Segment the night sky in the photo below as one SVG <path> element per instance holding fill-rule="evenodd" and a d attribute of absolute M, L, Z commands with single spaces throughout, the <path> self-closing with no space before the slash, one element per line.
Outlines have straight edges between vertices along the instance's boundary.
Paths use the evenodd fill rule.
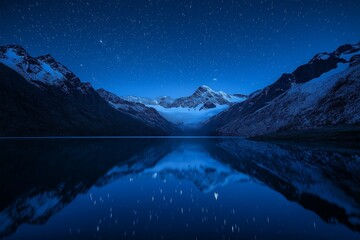
<path fill-rule="evenodd" d="M 317 52 L 332 51 L 343 43 L 356 43 L 360 41 L 360 0 L 309 0 L 305 1 L 295 0 L 245 0 L 241 1 L 221 0 L 195 0 L 191 1 L 171 0 L 122 0 L 118 1 L 54 0 L 38 1 L 0 0 L 0 45 L 17 44 L 24 46 L 32 56 L 37 56 L 49 53 L 75 73 L 83 82 L 91 82 L 96 89 L 102 87 L 121 95 L 135 95 L 153 97 L 164 95 L 176 97 L 189 95 L 200 85 L 205 84 L 217 90 L 221 90 L 231 93 L 250 93 L 273 82 L 284 72 L 291 72 L 300 64 L 307 62 Z"/>

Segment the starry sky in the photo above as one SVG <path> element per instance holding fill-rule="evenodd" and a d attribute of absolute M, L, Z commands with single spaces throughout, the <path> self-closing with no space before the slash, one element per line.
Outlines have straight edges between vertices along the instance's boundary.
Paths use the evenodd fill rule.
<path fill-rule="evenodd" d="M 0 0 L 0 45 L 19 44 L 26 48 L 30 55 L 35 56 L 49 53 L 75 73 L 83 82 L 90 82 L 96 89 L 101 87 L 120 95 L 133 95 L 149 97 L 168 95 L 175 97 L 190 95 L 198 86 L 205 84 L 215 89 L 231 93 L 243 93 L 248 94 L 272 83 L 284 72 L 291 72 L 300 64 L 306 63 L 312 56 L 319 52 L 335 50 L 339 45 L 346 43 L 356 43 L 360 41 L 360 1 L 356 0 L 187 0 L 118 0 L 114 1 L 96 0 L 37 0 Z"/>

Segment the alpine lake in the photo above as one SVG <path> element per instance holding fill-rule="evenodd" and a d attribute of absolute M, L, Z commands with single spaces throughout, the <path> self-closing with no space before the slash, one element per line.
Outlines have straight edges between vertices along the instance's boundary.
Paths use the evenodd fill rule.
<path fill-rule="evenodd" d="M 350 147 L 335 143 L 265 142 L 236 138 L 177 137 L 171 138 L 29 138 L 0 140 L 0 238 L 11 239 L 205 239 L 360 239 L 360 151 L 358 147 Z"/>

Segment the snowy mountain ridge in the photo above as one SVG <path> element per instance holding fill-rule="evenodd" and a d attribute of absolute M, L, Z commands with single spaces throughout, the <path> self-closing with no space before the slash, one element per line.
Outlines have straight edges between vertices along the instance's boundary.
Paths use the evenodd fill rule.
<path fill-rule="evenodd" d="M 61 88 L 63 92 L 70 94 L 75 92 L 79 92 L 83 94 L 86 94 L 94 90 L 90 83 L 82 83 L 79 78 L 62 64 L 58 62 L 49 54 L 37 57 L 30 56 L 23 47 L 16 45 L 9 45 L 0 47 L 0 62 L 11 68 L 20 74 L 28 81 L 41 89 L 46 85 L 57 86 Z"/>
<path fill-rule="evenodd" d="M 120 97 L 128 101 L 141 103 L 147 105 L 158 105 L 167 108 L 181 107 L 184 108 L 196 108 L 202 105 L 199 109 L 206 104 L 209 106 L 219 105 L 224 105 L 226 104 L 231 105 L 231 103 L 238 102 L 245 100 L 247 96 L 243 94 L 228 94 L 222 91 L 215 91 L 207 85 L 201 85 L 192 95 L 185 97 L 175 98 L 175 99 L 169 96 L 164 96 L 158 97 L 154 99 L 142 97 L 134 96 L 126 96 Z"/>
<path fill-rule="evenodd" d="M 205 121 L 228 108 L 237 102 L 244 101 L 248 97 L 243 94 L 228 94 L 222 91 L 215 91 L 206 85 L 202 85 L 191 95 L 186 97 L 182 97 L 174 99 L 168 96 L 159 97 L 155 99 L 145 98 L 130 96 L 122 97 L 126 100 L 144 104 L 157 110 L 164 118 L 173 123 L 184 128 L 188 128 L 192 129 L 199 128 Z"/>
<path fill-rule="evenodd" d="M 341 46 L 332 53 L 323 53 L 317 54 L 307 63 L 298 67 L 295 71 L 291 73 L 283 74 L 277 81 L 261 90 L 254 92 L 246 101 L 236 104 L 227 110 L 210 119 L 205 125 L 204 129 L 212 129 L 213 134 L 226 135 L 233 135 L 249 137 L 267 135 L 281 132 L 287 134 L 291 132 L 332 127 L 338 127 L 347 125 L 355 127 L 360 122 L 359 111 L 360 101 L 358 92 L 360 88 L 359 81 L 359 70 L 360 44 L 347 44 Z"/>

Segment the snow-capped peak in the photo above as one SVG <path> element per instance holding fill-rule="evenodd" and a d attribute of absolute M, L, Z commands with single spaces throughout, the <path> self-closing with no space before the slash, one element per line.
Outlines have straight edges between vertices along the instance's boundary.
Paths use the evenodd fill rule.
<path fill-rule="evenodd" d="M 238 94 L 228 94 L 222 91 L 217 92 L 206 85 L 200 85 L 192 95 L 175 99 L 168 96 L 164 96 L 153 99 L 131 96 L 121 97 L 126 100 L 132 102 L 142 103 L 157 110 L 164 118 L 171 122 L 186 128 L 197 128 L 204 122 L 211 117 L 226 109 L 235 102 L 240 102 L 248 98 L 246 95 Z"/>
<path fill-rule="evenodd" d="M 234 95 L 228 94 L 222 91 L 217 92 L 210 88 L 210 87 L 206 85 L 202 85 L 190 96 L 176 99 L 171 106 L 172 107 L 182 107 L 197 108 L 198 106 L 202 106 L 206 104 L 209 106 L 224 105 L 228 105 L 232 103 L 233 102 L 239 102 L 246 99 L 246 97 L 242 98 Z"/>
<path fill-rule="evenodd" d="M 78 77 L 63 65 L 55 60 L 50 54 L 42 55 L 44 56 L 34 57 L 30 56 L 23 47 L 16 45 L 9 45 L 0 47 L 0 62 L 16 71 L 28 81 L 38 87 L 42 88 L 46 86 L 55 86 L 67 93 L 74 92 L 80 92 L 84 94 L 94 90 L 93 89 L 90 83 L 82 83 Z"/>
<path fill-rule="evenodd" d="M 26 78 L 27 80 L 32 81 L 40 81 L 44 83 L 53 84 L 58 81 L 63 80 L 64 76 L 57 70 L 52 68 L 45 60 L 44 58 L 33 58 L 27 54 L 25 50 L 22 47 L 11 45 L 3 47 L 0 48 L 0 62 L 8 66 L 16 71 Z"/>
<path fill-rule="evenodd" d="M 324 53 L 320 53 L 316 55 L 316 58 L 320 59 L 325 60 L 329 59 L 331 55 L 329 53 L 325 52 Z"/>
<path fill-rule="evenodd" d="M 45 62 L 52 63 L 52 62 L 56 62 L 56 60 L 49 54 L 45 54 L 47 55 L 43 55 L 36 58 L 37 59 L 41 60 Z"/>
<path fill-rule="evenodd" d="M 211 91 L 209 92 L 213 91 L 211 92 L 215 91 L 208 86 L 206 85 L 202 85 L 197 89 L 203 89 L 207 91 Z"/>
<path fill-rule="evenodd" d="M 22 46 L 18 45 L 7 45 L 0 48 L 0 53 L 2 53 L 6 50 L 10 51 L 9 52 L 9 54 L 13 54 L 19 57 L 27 57 L 29 56 L 25 49 Z"/>

